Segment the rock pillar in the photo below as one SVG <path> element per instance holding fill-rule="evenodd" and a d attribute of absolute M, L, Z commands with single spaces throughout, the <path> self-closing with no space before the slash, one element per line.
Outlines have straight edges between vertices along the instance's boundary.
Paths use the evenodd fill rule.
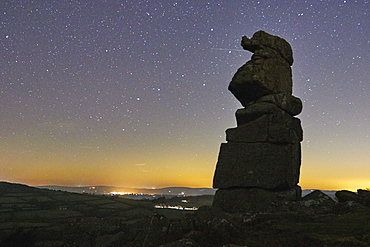
<path fill-rule="evenodd" d="M 300 120 L 294 116 L 298 115 L 302 110 L 302 103 L 300 99 L 292 96 L 292 77 L 291 66 L 293 62 L 292 50 L 288 42 L 281 38 L 269 34 L 263 31 L 257 31 L 251 39 L 243 36 L 241 44 L 244 49 L 254 53 L 251 59 L 236 72 L 229 85 L 229 89 L 236 98 L 240 101 L 244 108 L 236 111 L 237 127 L 226 130 L 226 137 L 227 143 L 222 143 L 214 176 L 213 187 L 218 188 L 212 205 L 229 212 L 248 211 L 263 211 L 278 203 L 295 200 L 301 197 L 301 189 L 298 185 L 301 161 L 301 143 L 303 136 Z"/>

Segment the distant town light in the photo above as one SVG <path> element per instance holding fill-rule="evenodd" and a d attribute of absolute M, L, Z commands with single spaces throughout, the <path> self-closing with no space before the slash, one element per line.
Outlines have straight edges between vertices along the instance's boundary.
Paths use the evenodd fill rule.
<path fill-rule="evenodd" d="M 111 195 L 129 195 L 134 193 L 131 192 L 119 192 L 113 191 L 115 192 L 110 192 Z"/>
<path fill-rule="evenodd" d="M 155 205 L 154 207 L 158 209 L 168 209 L 181 210 L 190 211 L 194 211 L 198 210 L 198 208 L 194 206 L 195 207 L 183 207 L 179 205 L 175 206 L 169 205 L 164 205 L 160 204 L 162 205 Z"/>

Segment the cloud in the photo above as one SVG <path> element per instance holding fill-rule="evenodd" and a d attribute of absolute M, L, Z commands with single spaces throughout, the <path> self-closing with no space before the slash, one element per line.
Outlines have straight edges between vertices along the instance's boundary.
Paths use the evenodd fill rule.
<path fill-rule="evenodd" d="M 146 164 L 142 163 L 139 163 L 137 164 L 134 165 L 142 172 L 147 173 L 153 172 L 152 170 L 146 169 Z"/>
<path fill-rule="evenodd" d="M 139 167 L 146 166 L 146 164 L 142 163 L 137 163 L 139 164 L 135 164 L 135 166 Z"/>

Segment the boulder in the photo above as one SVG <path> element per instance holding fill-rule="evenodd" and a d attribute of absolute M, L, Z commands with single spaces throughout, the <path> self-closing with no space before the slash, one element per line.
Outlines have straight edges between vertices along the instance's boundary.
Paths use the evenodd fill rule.
<path fill-rule="evenodd" d="M 262 188 L 244 188 L 222 189 L 217 190 L 214 201 L 212 206 L 231 213 L 240 212 L 258 212 L 267 211 L 272 208 L 274 208 L 277 204 L 281 204 L 288 201 L 294 201 L 298 200 L 301 196 L 301 188 L 298 186 L 294 186 L 293 188 L 286 190 L 277 191 L 261 189 Z"/>
<path fill-rule="evenodd" d="M 263 31 L 258 31 L 252 36 L 251 40 L 245 36 L 242 37 L 241 45 L 244 49 L 254 53 L 259 50 L 261 50 L 270 49 L 275 51 L 282 57 L 283 57 L 290 66 L 293 64 L 293 54 L 292 49 L 289 43 L 284 39 L 267 33 Z"/>
<path fill-rule="evenodd" d="M 365 199 L 369 199 L 370 201 L 370 190 L 368 190 L 358 189 L 357 192 L 358 196 L 359 196 Z"/>
<path fill-rule="evenodd" d="M 243 125 L 250 122 L 255 120 L 267 114 L 273 114 L 277 112 L 279 112 L 279 108 L 274 104 L 265 102 L 259 102 L 261 103 L 256 103 L 248 105 L 248 107 L 236 110 L 236 114 L 237 126 Z"/>
<path fill-rule="evenodd" d="M 302 141 L 303 137 L 303 131 L 301 127 L 301 124 L 299 119 L 293 117 L 280 109 L 276 108 L 275 112 L 262 115 L 258 118 L 253 121 L 237 121 L 240 122 L 247 122 L 237 127 L 226 130 L 226 140 L 229 142 L 243 142 L 247 143 L 256 142 L 284 143 L 298 143 Z M 247 116 L 247 114 L 239 114 L 242 115 Z M 244 111 L 239 111 L 240 113 Z"/>
<path fill-rule="evenodd" d="M 287 93 L 292 95 L 292 71 L 288 64 L 282 58 L 270 58 L 268 59 L 261 59 L 248 61 L 248 62 L 237 70 L 230 83 L 228 88 L 232 93 L 241 103 L 245 107 L 251 102 L 256 100 L 263 96 L 270 94 Z"/>
<path fill-rule="evenodd" d="M 332 208 L 336 203 L 331 197 L 319 190 L 314 190 L 314 191 L 308 194 L 302 198 L 301 202 L 304 206 L 308 207 L 312 206 L 317 207 L 321 207 L 329 209 L 333 209 Z"/>
<path fill-rule="evenodd" d="M 370 190 L 368 190 L 358 189 L 357 192 L 358 196 L 362 199 L 363 203 L 363 205 L 368 206 L 370 206 Z"/>
<path fill-rule="evenodd" d="M 256 99 L 256 103 L 263 102 L 273 103 L 274 104 L 281 109 L 285 111 L 289 114 L 293 116 L 298 115 L 302 110 L 302 101 L 298 98 L 286 93 L 280 93 L 278 94 L 271 94 L 264 96 L 263 96 L 257 100 Z"/>
<path fill-rule="evenodd" d="M 299 200 L 295 202 L 291 202 L 287 204 L 287 208 L 289 208 L 289 211 L 299 213 L 307 214 L 311 215 L 315 215 L 323 213 L 327 213 L 333 210 L 337 203 L 329 196 L 326 194 L 318 190 L 315 190 Z"/>
<path fill-rule="evenodd" d="M 241 45 L 244 49 L 254 53 L 249 61 L 237 70 L 230 83 L 228 88 L 232 93 L 241 103 L 245 107 L 251 102 L 256 100 L 266 95 L 284 93 L 291 95 L 292 93 L 292 75 L 291 66 L 293 62 L 292 50 L 288 42 L 281 38 L 274 36 L 262 31 L 257 31 L 250 40 L 245 36 L 242 37 Z"/>
<path fill-rule="evenodd" d="M 335 195 L 337 198 L 339 202 L 343 202 L 352 201 L 360 203 L 364 202 L 363 201 L 361 197 L 360 197 L 354 192 L 348 191 L 346 190 L 336 191 Z"/>
<path fill-rule="evenodd" d="M 354 202 L 360 204 L 364 206 L 370 206 L 370 191 L 366 190 L 359 189 L 358 188 L 357 193 L 345 190 L 337 191 L 335 194 L 339 202 L 343 203 L 344 202 Z"/>
<path fill-rule="evenodd" d="M 267 143 L 223 143 L 221 146 L 214 176 L 213 183 L 213 188 L 252 187 L 258 187 L 262 189 L 289 189 L 295 186 L 299 181 L 299 176 L 301 161 L 301 152 L 300 143 L 280 145 L 282 144 L 274 144 L 266 142 Z"/>

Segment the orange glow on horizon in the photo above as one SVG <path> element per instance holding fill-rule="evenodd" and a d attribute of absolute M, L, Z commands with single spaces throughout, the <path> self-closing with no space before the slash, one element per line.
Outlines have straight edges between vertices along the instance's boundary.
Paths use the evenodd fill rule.
<path fill-rule="evenodd" d="M 147 159 L 141 150 L 133 157 L 128 158 L 112 154 L 109 159 L 100 158 L 99 153 L 73 160 L 64 153 L 53 156 L 46 156 L 41 153 L 31 155 L 32 159 L 27 160 L 21 155 L 15 157 L 5 157 L 0 162 L 0 180 L 36 186 L 46 185 L 79 186 L 102 185 L 110 186 L 143 188 L 184 187 L 211 188 L 218 150 L 214 147 L 213 150 L 207 151 L 208 155 L 193 156 L 194 149 L 186 151 L 176 150 L 169 157 L 153 156 Z M 353 169 L 347 165 L 345 157 L 341 156 L 323 155 L 317 154 L 303 148 L 303 155 L 299 185 L 304 189 L 339 190 L 350 190 L 365 189 L 370 187 L 370 169 L 365 160 L 357 160 L 357 169 Z M 6 162 L 13 166 L 5 166 Z"/>

